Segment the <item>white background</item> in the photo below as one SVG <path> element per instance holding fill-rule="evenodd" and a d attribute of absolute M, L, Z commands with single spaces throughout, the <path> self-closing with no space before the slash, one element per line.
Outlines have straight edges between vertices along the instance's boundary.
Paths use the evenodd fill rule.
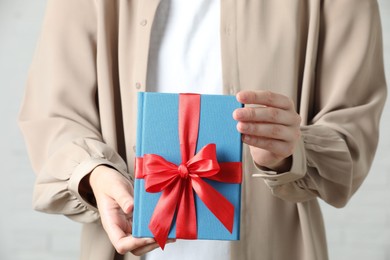
<path fill-rule="evenodd" d="M 28 70 L 36 44 L 43 16 L 46 1 L 42 0 L 0 0 L 0 114 L 1 118 L 0 137 L 0 158 L 1 162 L 0 179 L 0 260 L 43 260 L 78 259 L 78 251 L 80 226 L 61 216 L 48 215 L 36 212 L 31 209 L 31 197 L 34 177 L 29 164 L 20 132 L 17 126 L 16 121 Z M 341 209 L 335 209 L 322 203 L 328 236 L 330 260 L 390 260 L 390 114 L 390 106 L 387 105 L 383 115 L 380 144 L 375 161 L 370 174 L 363 185 L 345 208 Z M 381 8 L 383 28 L 387 77 L 390 82 L 390 0 L 379 0 Z"/>

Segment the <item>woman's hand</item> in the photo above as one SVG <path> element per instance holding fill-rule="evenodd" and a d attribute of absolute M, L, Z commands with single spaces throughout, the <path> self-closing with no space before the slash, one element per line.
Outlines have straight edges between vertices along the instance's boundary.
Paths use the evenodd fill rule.
<path fill-rule="evenodd" d="M 291 167 L 291 156 L 297 143 L 300 138 L 300 125 L 301 119 L 295 110 L 294 104 L 292 100 L 285 96 L 268 91 L 241 91 L 236 96 L 237 100 L 247 106 L 234 111 L 233 118 L 238 121 L 237 126 L 238 131 L 243 135 L 243 142 L 249 145 L 254 162 L 261 167 L 281 172 L 288 171 Z"/>
<path fill-rule="evenodd" d="M 108 235 L 111 242 L 119 254 L 123 254 L 130 252 L 136 255 L 142 255 L 158 247 L 158 245 L 153 238 L 135 238 L 131 235 L 132 229 L 133 199 L 133 186 L 129 181 L 114 169 L 103 165 L 95 168 L 90 175 L 89 181 L 95 196 L 103 227 Z"/>

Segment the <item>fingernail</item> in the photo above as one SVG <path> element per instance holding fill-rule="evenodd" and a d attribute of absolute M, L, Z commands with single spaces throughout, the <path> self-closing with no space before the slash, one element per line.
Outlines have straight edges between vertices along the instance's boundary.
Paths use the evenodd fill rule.
<path fill-rule="evenodd" d="M 237 109 L 236 112 L 236 116 L 239 118 L 243 117 L 244 113 L 243 113 L 242 109 Z"/>
<path fill-rule="evenodd" d="M 244 92 L 239 92 L 237 95 L 237 99 L 242 103 L 246 103 L 244 102 L 248 99 L 247 98 Z"/>

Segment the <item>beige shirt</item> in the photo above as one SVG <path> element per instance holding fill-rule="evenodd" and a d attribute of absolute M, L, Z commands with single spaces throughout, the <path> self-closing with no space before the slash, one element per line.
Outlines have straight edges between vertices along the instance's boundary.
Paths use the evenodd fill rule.
<path fill-rule="evenodd" d="M 274 174 L 255 168 L 246 146 L 244 150 L 244 178 L 242 190 L 241 241 L 232 243 L 232 259 L 297 260 L 327 259 L 324 227 L 317 197 L 336 207 L 344 206 L 360 185 L 368 172 L 377 146 L 379 120 L 386 95 L 386 86 L 383 67 L 381 30 L 377 1 L 371 0 L 222 0 L 221 5 L 221 42 L 224 94 L 234 94 L 242 89 L 265 89 L 287 95 L 293 99 L 302 118 L 302 137 L 293 155 L 293 164 L 290 172 Z M 114 258 L 115 252 L 103 230 L 96 209 L 79 195 L 79 181 L 99 164 L 109 164 L 130 179 L 133 173 L 136 121 L 136 92 L 145 90 L 150 34 L 159 0 L 69 0 L 65 1 L 49 0 L 41 36 L 31 69 L 20 117 L 20 125 L 25 137 L 34 170 L 37 174 L 33 200 L 35 209 L 46 212 L 63 214 L 84 224 L 82 238 L 81 259 L 105 260 Z"/>

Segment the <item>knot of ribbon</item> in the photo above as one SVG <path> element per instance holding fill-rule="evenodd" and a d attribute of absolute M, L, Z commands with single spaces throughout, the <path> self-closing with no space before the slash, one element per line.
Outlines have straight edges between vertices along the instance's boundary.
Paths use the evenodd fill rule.
<path fill-rule="evenodd" d="M 187 179 L 189 174 L 189 171 L 187 167 L 185 166 L 187 165 L 181 164 L 180 164 L 178 168 L 178 172 L 179 172 L 181 178 L 183 179 Z"/>
<path fill-rule="evenodd" d="M 206 144 L 199 152 L 195 154 L 198 134 L 200 107 L 200 95 L 194 94 L 179 94 L 179 136 L 182 161 L 180 165 L 176 165 L 155 154 L 146 154 L 141 158 L 137 158 L 136 165 L 136 178 L 144 178 L 146 191 L 151 193 L 162 192 L 161 196 L 154 210 L 149 227 L 157 242 L 163 250 L 176 212 L 176 238 L 197 239 L 197 224 L 194 191 L 210 211 L 215 215 L 228 231 L 232 234 L 234 219 L 234 205 L 209 184 L 203 180 L 203 178 L 230 183 L 241 183 L 241 162 L 228 162 L 218 163 L 216 153 L 216 144 Z"/>

